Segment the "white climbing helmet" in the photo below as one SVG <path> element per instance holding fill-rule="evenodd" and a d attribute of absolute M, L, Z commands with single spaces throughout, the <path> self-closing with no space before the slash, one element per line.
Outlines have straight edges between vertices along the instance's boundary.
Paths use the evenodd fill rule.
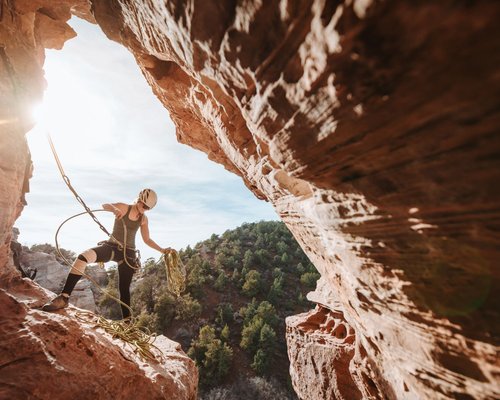
<path fill-rule="evenodd" d="M 145 204 L 150 209 L 151 209 L 156 205 L 157 201 L 157 196 L 155 192 L 151 189 L 143 189 L 139 194 L 137 200 Z"/>

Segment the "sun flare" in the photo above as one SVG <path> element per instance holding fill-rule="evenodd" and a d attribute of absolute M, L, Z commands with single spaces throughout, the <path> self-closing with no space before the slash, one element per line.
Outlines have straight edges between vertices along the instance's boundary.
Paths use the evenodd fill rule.
<path fill-rule="evenodd" d="M 93 86 L 93 82 L 87 80 L 85 76 L 79 76 L 72 73 L 70 67 L 55 60 L 51 60 L 45 64 L 46 79 L 48 84 L 42 103 L 35 105 L 32 112 L 36 125 L 34 130 L 49 133 L 57 139 L 58 147 L 62 146 L 68 148 L 78 144 L 80 140 L 90 141 L 103 140 L 112 129 L 113 119 L 111 110 L 113 106 L 108 96 L 98 94 L 98 88 Z"/>

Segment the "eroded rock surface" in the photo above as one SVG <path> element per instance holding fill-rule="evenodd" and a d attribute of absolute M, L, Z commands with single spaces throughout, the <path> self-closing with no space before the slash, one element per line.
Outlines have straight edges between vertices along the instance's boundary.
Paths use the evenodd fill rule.
<path fill-rule="evenodd" d="M 369 397 L 362 394 L 365 390 L 364 384 L 357 386 L 352 376 L 358 371 L 354 370 L 350 371 L 350 365 L 354 360 L 356 348 L 354 344 L 356 339 L 354 331 L 345 320 L 341 312 L 335 312 L 323 307 L 318 306 L 316 310 L 292 317 L 287 318 L 287 338 L 289 345 L 289 357 L 292 365 L 299 366 L 291 370 L 292 380 L 300 391 L 304 399 L 360 399 Z"/>
<path fill-rule="evenodd" d="M 45 313 L 38 309 L 47 298 L 47 294 L 26 279 L 14 278 L 7 285 L 4 280 L 0 293 L 0 307 L 2 314 L 0 325 L 0 364 L 2 368 L 0 379 L 0 399 L 29 399 L 33 398 L 48 399 L 70 398 L 81 399 L 133 399 L 138 397 L 150 399 L 196 399 L 197 385 L 197 370 L 192 360 L 184 354 L 179 344 L 161 335 L 154 341 L 161 353 L 154 349 L 159 361 L 144 361 L 136 354 L 131 346 L 95 327 L 94 323 L 80 314 L 83 310 L 72 307 L 56 313 Z"/>
<path fill-rule="evenodd" d="M 210 158 L 239 175 L 256 195 L 271 202 L 323 276 L 312 298 L 324 307 L 315 312 L 337 315 L 354 331 L 354 345 L 327 340 L 321 323 L 308 326 L 306 315 L 289 320 L 289 343 L 295 389 L 301 398 L 312 398 L 310 366 L 317 356 L 332 365 L 330 370 L 317 369 L 317 383 L 329 382 L 322 393 L 339 398 L 347 394 L 371 398 L 500 398 L 498 272 L 500 220 L 499 216 L 500 124 L 500 40 L 500 3 L 492 1 L 455 1 L 424 2 L 385 0 L 227 2 L 143 1 L 93 0 L 90 8 L 78 2 L 78 13 L 96 21 L 110 39 L 120 42 L 132 52 L 149 83 L 176 123 L 178 140 L 206 152 Z M 2 125 L 10 151 L 2 161 L 2 179 L 0 233 L 4 240 L 19 210 L 18 203 L 27 156 L 22 134 Z M 43 33 L 51 23 L 41 16 L 37 46 L 28 42 L 4 48 L 3 77 L 9 71 L 39 98 L 43 84 L 41 78 L 42 44 L 52 44 L 55 37 Z M 10 33 L 33 30 L 33 16 L 27 18 L 19 10 L 47 3 L 17 1 L 4 3 L 0 36 L 4 43 L 21 43 Z M 21 16 L 11 32 L 3 23 L 13 7 Z M 4 103 L 16 98 L 11 81 L 2 77 L 0 89 L 8 88 Z M 56 13 L 50 18 L 63 21 L 67 13 Z M 51 2 L 68 8 L 72 1 Z M 341 358 L 337 364 L 325 348 Z M 1 248 L 0 261 L 5 260 L 6 248 Z"/>
<path fill-rule="evenodd" d="M 83 311 L 72 307 L 58 313 L 45 313 L 38 309 L 53 295 L 27 278 L 22 279 L 19 272 L 12 263 L 9 250 L 12 237 L 12 226 L 25 204 L 24 197 L 31 174 L 31 160 L 24 134 L 33 126 L 29 114 L 32 105 L 41 99 L 45 85 L 43 75 L 44 47 L 61 48 L 64 42 L 76 34 L 66 23 L 72 13 L 91 19 L 90 4 L 86 1 L 0 0 L 0 282 L 0 398 L 5 399 L 133 399 L 138 398 L 195 400 L 197 393 L 198 373 L 193 361 L 187 357 L 178 344 L 160 336 L 154 344 L 164 353 L 160 362 L 144 362 L 134 354 L 133 350 L 87 322 L 78 319 L 76 313 Z M 44 265 L 49 267 L 54 260 L 49 260 Z"/>

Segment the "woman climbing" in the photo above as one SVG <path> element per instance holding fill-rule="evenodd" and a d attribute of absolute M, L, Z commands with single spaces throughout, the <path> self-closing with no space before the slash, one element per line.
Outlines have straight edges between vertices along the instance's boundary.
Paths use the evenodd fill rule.
<path fill-rule="evenodd" d="M 80 254 L 73 264 L 61 294 L 41 308 L 45 311 L 54 311 L 67 307 L 70 295 L 83 274 L 88 263 L 115 261 L 118 265 L 120 301 L 130 307 L 130 286 L 134 272 L 140 267 L 140 262 L 136 256 L 135 243 L 135 236 L 140 226 L 143 242 L 150 247 L 163 253 L 175 251 L 170 248 L 162 248 L 150 238 L 147 218 L 145 212 L 153 208 L 157 201 L 157 194 L 151 189 L 145 189 L 140 192 L 138 197 L 134 203 L 130 205 L 123 203 L 103 204 L 103 210 L 114 212 L 115 218 L 113 230 L 109 240 L 99 243 L 99 246 L 89 249 Z M 120 303 L 123 318 L 130 318 L 130 309 Z"/>

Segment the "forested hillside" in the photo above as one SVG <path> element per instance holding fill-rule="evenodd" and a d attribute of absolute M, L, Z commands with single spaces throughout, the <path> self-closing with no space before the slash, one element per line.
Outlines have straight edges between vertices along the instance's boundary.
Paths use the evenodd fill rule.
<path fill-rule="evenodd" d="M 240 391 L 252 398 L 268 398 L 287 398 L 293 395 L 289 385 L 288 362 L 285 340 L 285 318 L 289 315 L 300 313 L 311 308 L 312 304 L 305 299 L 306 293 L 314 288 L 319 275 L 283 223 L 274 221 L 262 221 L 241 226 L 182 250 L 180 254 L 187 270 L 187 289 L 178 299 L 168 292 L 164 266 L 147 259 L 141 272 L 137 273 L 133 284 L 132 307 L 142 324 L 155 332 L 163 334 L 179 342 L 191 358 L 195 359 L 200 370 L 200 387 L 206 398 L 231 398 L 230 394 L 244 398 Z M 112 300 L 104 299 L 100 303 L 102 314 L 116 319 L 120 314 L 118 306 Z M 116 271 L 110 270 L 111 277 L 108 289 L 116 293 Z"/>

